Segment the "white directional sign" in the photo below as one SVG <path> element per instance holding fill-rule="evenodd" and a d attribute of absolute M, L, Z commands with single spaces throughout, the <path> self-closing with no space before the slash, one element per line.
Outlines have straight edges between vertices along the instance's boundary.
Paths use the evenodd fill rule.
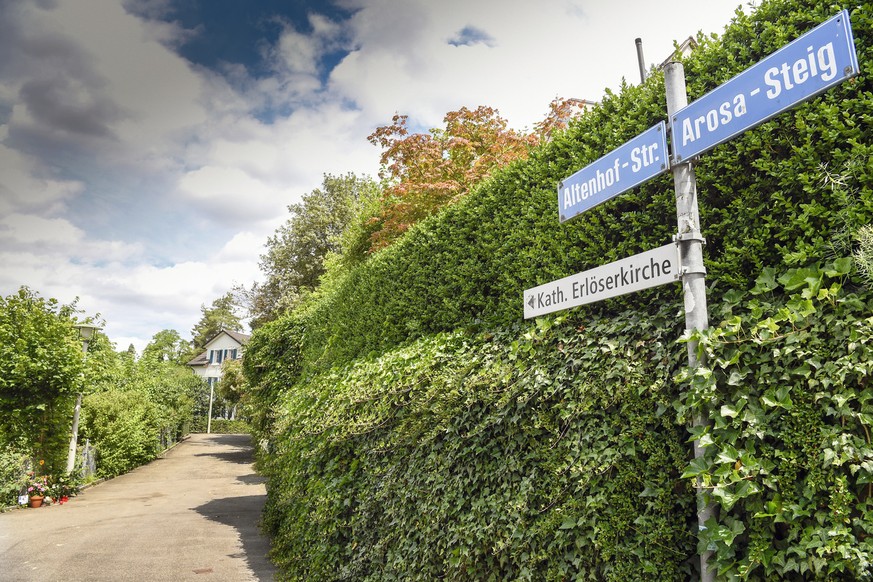
<path fill-rule="evenodd" d="M 563 222 L 656 176 L 668 169 L 669 159 L 666 142 L 666 125 L 663 121 L 565 179 L 558 187 L 558 205 L 560 222 Z"/>
<path fill-rule="evenodd" d="M 859 69 L 848 11 L 844 10 L 679 111 L 671 118 L 673 162 L 680 163 L 734 137 L 741 133 L 859 73 Z"/>
<path fill-rule="evenodd" d="M 524 315 L 526 319 L 626 294 L 648 288 L 678 281 L 680 274 L 678 251 L 675 244 L 669 244 L 664 246 L 536 287 L 524 291 Z"/>

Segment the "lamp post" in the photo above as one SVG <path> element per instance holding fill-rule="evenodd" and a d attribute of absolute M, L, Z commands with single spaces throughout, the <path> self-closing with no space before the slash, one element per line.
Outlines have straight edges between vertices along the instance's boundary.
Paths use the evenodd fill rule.
<path fill-rule="evenodd" d="M 80 390 L 77 395 L 73 418 L 72 430 L 72 434 L 68 451 L 66 470 L 68 474 L 72 472 L 75 466 L 75 462 L 77 447 L 77 440 L 79 419 L 82 401 L 82 391 Z M 94 334 L 102 328 L 93 324 L 81 323 L 74 326 L 78 331 L 82 344 L 83 358 L 87 358 L 87 352 L 89 343 Z"/>
<path fill-rule="evenodd" d="M 211 434 L 211 420 L 213 407 L 214 395 L 214 382 L 210 378 L 209 384 L 210 390 L 209 405 L 208 409 L 207 426 L 207 434 Z"/>

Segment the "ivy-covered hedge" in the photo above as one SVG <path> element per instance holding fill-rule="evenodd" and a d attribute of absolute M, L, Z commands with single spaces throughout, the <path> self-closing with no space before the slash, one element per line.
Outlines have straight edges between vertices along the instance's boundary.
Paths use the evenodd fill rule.
<path fill-rule="evenodd" d="M 448 580 L 679 580 L 693 578 L 698 541 L 692 480 L 700 477 L 720 509 L 702 542 L 714 548 L 719 577 L 756 580 L 872 578 L 870 530 L 873 399 L 869 389 L 873 295 L 850 278 L 847 256 L 852 233 L 873 219 L 871 146 L 873 6 L 862 4 L 777 0 L 765 2 L 750 16 L 739 14 L 720 40 L 705 40 L 685 64 L 691 101 L 844 8 L 850 9 L 862 75 L 704 155 L 696 165 L 713 328 L 698 337 L 712 364 L 693 374 L 686 370 L 679 286 L 666 286 L 523 323 L 521 290 L 667 243 L 676 229 L 672 180 L 665 175 L 586 213 L 571 224 L 558 225 L 555 188 L 558 181 L 665 118 L 663 79 L 657 73 L 640 87 L 625 86 L 525 161 L 500 172 L 456 205 L 412 229 L 405 238 L 317 292 L 304 310 L 255 332 L 247 353 L 247 374 L 264 408 L 254 430 L 270 444 L 259 462 L 269 478 L 266 523 L 275 536 L 274 557 L 286 579 Z M 687 421 L 702 410 L 714 426 L 689 435 Z M 689 441 L 697 436 L 706 446 L 707 456 L 691 463 Z"/>
<path fill-rule="evenodd" d="M 570 319 L 555 326 L 546 318 L 522 334 L 521 328 L 495 333 L 461 331 L 433 336 L 367 361 L 321 375 L 284 393 L 275 449 L 263 464 L 270 479 L 270 500 L 265 521 L 275 533 L 273 557 L 291 580 L 454 580 L 563 579 L 581 573 L 599 573 L 616 580 L 643 579 L 661 580 L 685 577 L 694 542 L 689 533 L 694 501 L 688 480 L 679 479 L 686 464 L 686 431 L 676 423 L 670 404 L 677 396 L 672 380 L 678 353 L 675 305 L 646 315 L 628 314 L 616 321 Z"/>
<path fill-rule="evenodd" d="M 686 580 L 695 576 L 696 518 L 692 479 L 700 476 L 720 511 L 701 543 L 713 545 L 720 579 L 866 579 L 873 576 L 873 449 L 869 433 L 873 417 L 873 390 L 867 381 L 873 365 L 873 293 L 842 290 L 851 263 L 844 260 L 828 267 L 791 270 L 779 282 L 768 270 L 749 293 L 731 293 L 713 309 L 724 322 L 698 337 L 713 364 L 688 377 L 676 304 L 604 318 L 581 317 L 577 312 L 498 332 L 461 331 L 437 335 L 301 382 L 283 395 L 274 451 L 261 461 L 271 485 L 265 522 L 274 535 L 273 557 L 288 579 L 391 580 Z M 693 434 L 707 446 L 705 458 L 689 463 L 688 419 L 700 410 L 710 413 L 714 426 Z"/>
<path fill-rule="evenodd" d="M 781 276 L 767 269 L 748 293 L 728 293 L 718 307 L 719 326 L 695 335 L 712 365 L 681 375 L 678 380 L 690 382 L 675 407 L 681 421 L 700 411 L 706 411 L 713 425 L 691 431 L 707 448 L 707 455 L 690 463 L 683 476 L 700 477 L 720 508 L 720 518 L 711 521 L 702 542 L 714 546 L 721 575 L 753 579 L 815 579 L 868 580 L 873 578 L 873 444 L 870 431 L 873 424 L 873 387 L 869 384 L 873 366 L 873 295 L 867 289 L 848 294 L 841 288 L 852 266 L 847 258 L 819 268 L 795 269 Z"/>

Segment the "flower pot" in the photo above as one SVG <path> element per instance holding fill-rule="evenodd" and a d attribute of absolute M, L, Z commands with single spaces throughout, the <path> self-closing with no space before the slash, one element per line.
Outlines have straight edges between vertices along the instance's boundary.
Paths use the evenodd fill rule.
<path fill-rule="evenodd" d="M 42 505 L 44 497 L 42 496 L 31 496 L 29 499 L 29 504 L 28 502 L 29 507 L 34 508 L 40 507 Z"/>

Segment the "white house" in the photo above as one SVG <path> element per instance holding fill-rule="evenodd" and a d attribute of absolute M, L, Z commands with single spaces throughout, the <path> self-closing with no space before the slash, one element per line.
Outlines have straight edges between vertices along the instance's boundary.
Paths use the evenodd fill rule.
<path fill-rule="evenodd" d="M 222 330 L 206 342 L 204 347 L 205 351 L 187 363 L 197 375 L 205 379 L 211 387 L 220 380 L 222 372 L 222 363 L 227 360 L 234 360 L 241 359 L 244 346 L 252 336 L 229 330 Z"/>

